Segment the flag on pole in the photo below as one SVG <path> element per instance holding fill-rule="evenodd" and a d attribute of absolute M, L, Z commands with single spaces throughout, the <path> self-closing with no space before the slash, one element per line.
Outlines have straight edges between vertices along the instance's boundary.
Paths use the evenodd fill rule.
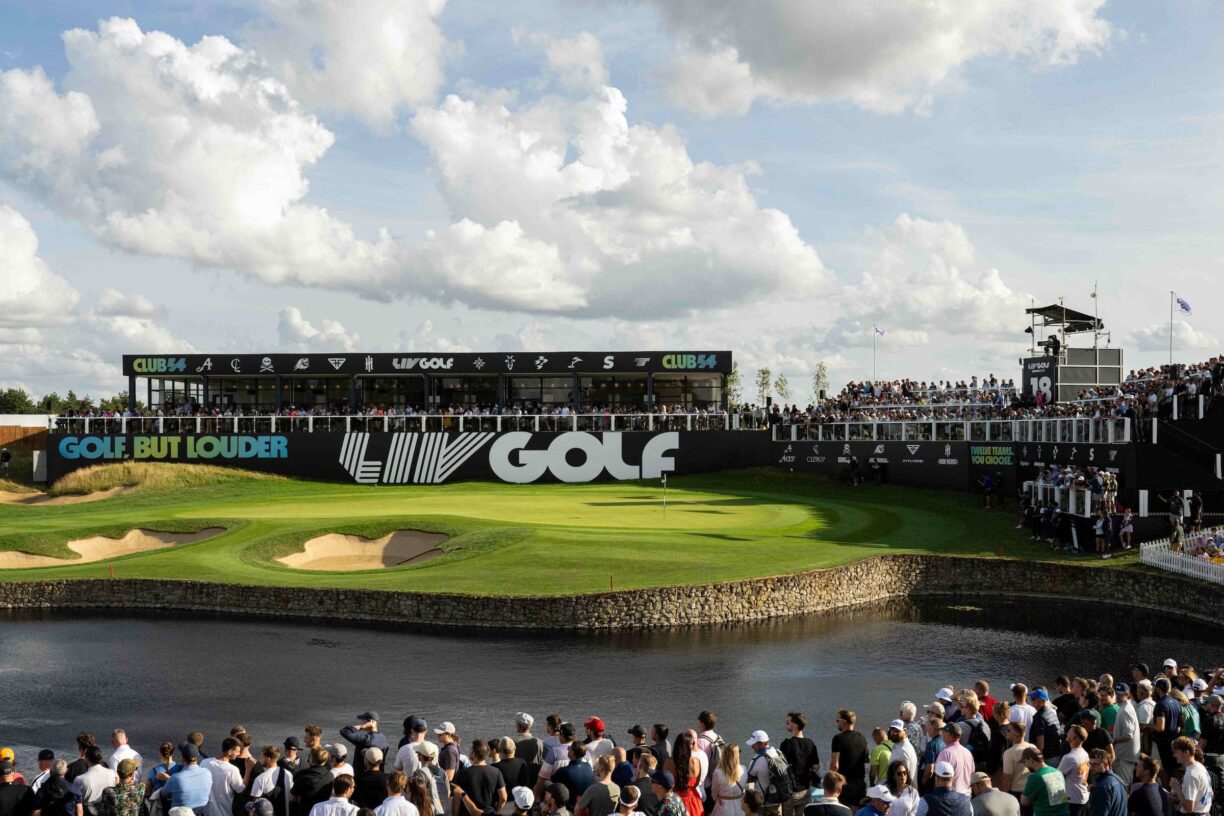
<path fill-rule="evenodd" d="M 1173 293 L 1180 313 L 1186 316 L 1192 315 L 1192 310 L 1190 304 L 1185 300 Z"/>
<path fill-rule="evenodd" d="M 874 333 L 879 336 L 885 335 L 885 330 L 873 324 Z"/>

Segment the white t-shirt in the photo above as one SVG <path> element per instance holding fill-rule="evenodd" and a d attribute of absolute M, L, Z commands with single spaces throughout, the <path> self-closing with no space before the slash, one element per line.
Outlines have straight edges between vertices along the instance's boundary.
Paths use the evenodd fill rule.
<path fill-rule="evenodd" d="M 115 772 L 103 764 L 92 766 L 85 772 L 76 777 L 74 781 L 80 793 L 82 802 L 87 804 L 96 802 L 101 799 L 104 790 L 117 784 L 118 778 Z"/>
<path fill-rule="evenodd" d="M 286 769 L 275 767 L 264 771 L 257 776 L 252 783 L 251 794 L 252 798 L 265 798 L 274 788 L 281 772 L 284 771 L 284 789 L 287 801 L 289 792 L 293 783 L 292 773 Z"/>
<path fill-rule="evenodd" d="M 1030 738 L 1032 722 L 1036 714 L 1036 709 L 1032 706 L 1025 703 L 1011 706 L 1009 713 L 1009 722 L 1019 722 L 1025 724 L 1025 740 Z"/>
<path fill-rule="evenodd" d="M 1151 696 L 1146 699 L 1140 701 L 1137 707 L 1137 718 L 1140 725 L 1143 726 L 1149 725 L 1152 721 L 1155 707 L 1155 701 Z"/>
<path fill-rule="evenodd" d="M 334 779 L 343 774 L 347 774 L 355 777 L 355 772 L 352 765 L 346 762 L 340 765 L 333 767 L 331 771 L 331 774 Z"/>
<path fill-rule="evenodd" d="M 419 816 L 419 812 L 415 805 L 401 795 L 387 797 L 380 806 L 374 809 L 376 816 Z"/>
<path fill-rule="evenodd" d="M 699 771 L 696 783 L 696 788 L 703 788 L 709 775 L 709 760 L 705 753 L 699 750 L 694 752 L 693 755 L 698 761 L 699 765 Z"/>
<path fill-rule="evenodd" d="M 130 758 L 134 759 L 137 763 L 137 779 L 140 775 L 140 767 L 143 762 L 141 755 L 129 746 L 125 744 L 116 748 L 108 761 L 108 765 L 112 770 L 116 770 L 120 761 Z"/>
<path fill-rule="evenodd" d="M 1182 800 L 1181 813 L 1208 813 L 1212 810 L 1213 794 L 1211 779 L 1203 763 L 1194 762 L 1186 768 L 1180 787 L 1180 793 Z"/>
<path fill-rule="evenodd" d="M 1120 705 L 1114 729 L 1114 747 L 1117 759 L 1121 762 L 1135 762 L 1138 756 L 1139 748 L 1139 725 L 1135 708 L 1129 699 Z"/>
<path fill-rule="evenodd" d="M 396 770 L 401 771 L 407 776 L 411 776 L 421 765 L 419 757 L 415 748 L 416 744 L 410 742 L 399 748 L 393 760 L 392 767 Z"/>
<path fill-rule="evenodd" d="M 199 766 L 209 771 L 213 781 L 207 809 L 208 816 L 232 816 L 232 803 L 235 794 L 241 792 L 244 788 L 242 777 L 237 768 L 226 760 L 213 757 L 202 761 Z"/>
<path fill-rule="evenodd" d="M 1087 779 L 1089 768 L 1089 757 L 1086 751 L 1082 747 L 1069 750 L 1061 759 L 1057 769 L 1063 774 L 1068 799 L 1071 804 L 1081 805 L 1086 803 L 1088 799 L 1088 792 Z"/>
<path fill-rule="evenodd" d="M 908 739 L 902 739 L 893 748 L 890 754 L 889 762 L 903 761 L 908 771 L 910 780 L 917 780 L 917 756 L 915 751 Z"/>
<path fill-rule="evenodd" d="M 600 756 L 612 753 L 615 747 L 612 741 L 606 737 L 593 740 L 587 744 L 586 753 L 586 758 L 587 762 L 593 765 L 595 760 Z"/>

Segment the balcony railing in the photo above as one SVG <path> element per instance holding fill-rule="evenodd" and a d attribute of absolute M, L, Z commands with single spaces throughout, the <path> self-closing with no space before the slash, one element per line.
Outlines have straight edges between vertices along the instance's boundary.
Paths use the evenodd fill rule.
<path fill-rule="evenodd" d="M 1110 444 L 1131 442 L 1130 418 L 1098 418 L 1075 418 L 996 420 L 835 422 L 781 424 L 775 427 L 775 439 L 794 441 L 945 441 Z"/>

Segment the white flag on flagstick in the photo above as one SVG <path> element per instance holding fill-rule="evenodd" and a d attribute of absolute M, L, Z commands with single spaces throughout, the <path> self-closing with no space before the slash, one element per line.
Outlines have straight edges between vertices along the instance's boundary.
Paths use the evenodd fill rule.
<path fill-rule="evenodd" d="M 876 335 L 882 336 L 885 335 L 885 330 L 873 324 L 873 328 Z"/>
<path fill-rule="evenodd" d="M 1192 310 L 1190 304 L 1185 300 L 1173 293 L 1179 312 L 1183 315 L 1188 316 L 1192 315 Z"/>

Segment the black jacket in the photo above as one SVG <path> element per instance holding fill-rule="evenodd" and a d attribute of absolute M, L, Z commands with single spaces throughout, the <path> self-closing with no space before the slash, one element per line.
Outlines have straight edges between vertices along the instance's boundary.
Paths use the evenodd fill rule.
<path fill-rule="evenodd" d="M 292 816 L 307 816 L 313 806 L 330 798 L 333 778 L 329 766 L 314 766 L 306 769 L 295 775 L 292 788 L 291 812 Z"/>
<path fill-rule="evenodd" d="M 387 775 L 379 770 L 363 770 L 355 776 L 355 791 L 351 801 L 359 807 L 373 809 L 378 807 L 387 797 Z"/>

